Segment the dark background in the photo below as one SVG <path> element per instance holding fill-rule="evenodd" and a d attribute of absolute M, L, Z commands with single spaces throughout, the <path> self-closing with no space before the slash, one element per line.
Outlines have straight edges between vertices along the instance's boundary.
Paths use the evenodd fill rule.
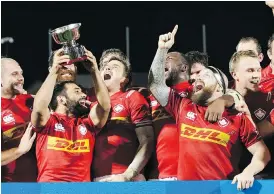
<path fill-rule="evenodd" d="M 80 22 L 82 25 L 80 29 L 81 37 L 78 42 L 84 45 L 93 52 L 98 59 L 104 49 L 113 48 L 119 48 L 126 53 L 125 27 L 129 25 L 130 31 L 130 58 L 134 72 L 148 72 L 151 63 L 155 54 L 157 47 L 157 41 L 160 34 L 170 32 L 176 23 L 180 26 L 176 36 L 176 42 L 173 49 L 184 53 L 193 50 L 197 50 L 202 51 L 202 24 L 206 24 L 207 34 L 207 51 L 210 57 L 210 64 L 218 67 L 228 74 L 228 62 L 240 38 L 244 36 L 251 36 L 255 37 L 260 41 L 265 55 L 265 59 L 262 64 L 264 66 L 269 62 L 266 53 L 268 37 L 274 32 L 274 22 L 272 13 L 270 8 L 266 6 L 264 2 L 1 2 L 2 6 L 1 12 L 2 32 L 2 37 L 10 36 L 15 40 L 14 44 L 8 46 L 8 56 L 13 58 L 18 61 L 24 71 L 25 81 L 26 88 L 36 80 L 44 80 L 47 74 L 48 46 L 48 28 L 53 29 L 67 24 Z M 2 45 L 2 55 L 6 54 L 7 45 Z M 53 43 L 53 50 L 61 47 Z M 81 68 L 79 73 L 86 73 Z"/>

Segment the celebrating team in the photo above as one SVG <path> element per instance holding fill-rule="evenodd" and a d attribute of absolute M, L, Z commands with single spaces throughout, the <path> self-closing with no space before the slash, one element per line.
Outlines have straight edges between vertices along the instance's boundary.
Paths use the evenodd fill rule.
<path fill-rule="evenodd" d="M 274 111 L 274 33 L 270 38 L 268 44 L 268 56 L 272 62 L 262 70 L 260 63 L 263 58 L 261 47 L 255 38 L 242 38 L 229 62 L 229 68 L 233 81 L 229 82 L 226 76 L 220 69 L 209 65 L 207 55 L 196 51 L 191 51 L 185 54 L 177 52 L 168 52 L 175 42 L 178 25 L 172 31 L 159 37 L 158 48 L 149 72 L 148 89 L 139 87 L 131 87 L 132 76 L 130 63 L 128 57 L 118 49 L 109 49 L 103 52 L 99 65 L 91 52 L 85 49 L 88 62 L 83 65 L 90 71 L 93 88 L 83 88 L 75 82 L 77 74 L 77 64 L 65 65 L 71 59 L 60 49 L 52 53 L 49 62 L 49 74 L 35 96 L 26 93 L 23 87 L 24 79 L 21 67 L 15 60 L 8 58 L 1 58 L 1 99 L 2 177 L 3 182 L 80 182 L 97 181 L 102 182 L 160 180 L 212 180 L 233 179 L 233 183 L 238 182 L 238 189 L 250 188 L 256 175 L 261 178 L 274 178 L 273 163 L 271 159 L 273 155 Z"/>

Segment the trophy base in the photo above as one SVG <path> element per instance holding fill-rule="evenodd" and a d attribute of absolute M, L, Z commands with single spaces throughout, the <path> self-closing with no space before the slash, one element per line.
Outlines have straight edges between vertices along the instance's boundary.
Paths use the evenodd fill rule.
<path fill-rule="evenodd" d="M 64 54 L 65 54 L 70 56 L 70 60 L 68 63 L 62 64 L 64 65 L 68 65 L 76 63 L 85 61 L 87 60 L 87 56 L 85 55 L 85 51 L 83 46 L 81 45 L 76 44 L 76 45 L 70 47 L 66 46 L 64 48 Z"/>
<path fill-rule="evenodd" d="M 72 59 L 67 63 L 63 64 L 66 65 L 68 65 L 75 64 L 79 62 L 83 62 L 83 61 L 87 60 L 87 56 L 85 54 L 84 56 L 76 58 L 77 59 Z"/>

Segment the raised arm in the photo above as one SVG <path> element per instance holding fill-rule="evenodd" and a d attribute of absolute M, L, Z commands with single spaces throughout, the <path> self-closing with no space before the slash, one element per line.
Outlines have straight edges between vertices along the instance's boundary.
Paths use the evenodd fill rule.
<path fill-rule="evenodd" d="M 99 127 L 97 128 L 102 128 L 105 124 L 107 121 L 108 117 L 111 107 L 109 94 L 106 86 L 100 74 L 96 60 L 96 59 L 93 54 L 89 51 L 85 49 L 89 61 L 91 62 L 90 71 L 93 82 L 95 93 L 98 103 L 99 104 L 97 104 L 91 108 L 89 115 L 95 126 Z"/>
<path fill-rule="evenodd" d="M 33 109 L 31 117 L 31 121 L 34 126 L 37 127 L 44 127 L 47 122 L 50 116 L 50 111 L 48 107 L 50 103 L 53 94 L 54 86 L 55 86 L 58 73 L 58 71 L 61 67 L 60 64 L 64 63 L 69 61 L 70 59 L 68 55 L 64 55 L 60 56 L 63 51 L 64 50 L 60 49 L 54 53 L 53 64 L 48 75 L 46 79 L 37 93 L 34 100 Z"/>
<path fill-rule="evenodd" d="M 166 106 L 167 105 L 170 88 L 166 85 L 165 80 L 164 70 L 165 66 L 166 56 L 169 49 L 173 46 L 176 33 L 178 29 L 178 25 L 176 25 L 173 30 L 173 31 L 166 34 L 162 35 L 159 36 L 158 47 L 157 51 L 151 66 L 148 77 L 148 86 L 151 92 L 158 101 L 162 106 Z"/>

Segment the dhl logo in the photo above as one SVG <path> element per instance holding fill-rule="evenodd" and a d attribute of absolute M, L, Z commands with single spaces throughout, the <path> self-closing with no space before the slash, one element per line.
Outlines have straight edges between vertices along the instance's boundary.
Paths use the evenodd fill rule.
<path fill-rule="evenodd" d="M 54 137 L 49 136 L 48 139 L 47 149 L 64 151 L 66 152 L 79 153 L 86 152 L 90 152 L 89 140 L 87 139 L 80 140 L 76 140 L 75 142 L 68 140 L 62 138 Z"/>
<path fill-rule="evenodd" d="M 191 139 L 201 140 L 202 141 L 206 141 L 218 144 L 224 146 L 226 146 L 228 142 L 230 139 L 230 135 L 227 134 L 223 132 L 213 129 L 201 128 L 193 127 L 188 125 L 182 124 L 181 127 L 181 136 L 184 137 Z"/>

